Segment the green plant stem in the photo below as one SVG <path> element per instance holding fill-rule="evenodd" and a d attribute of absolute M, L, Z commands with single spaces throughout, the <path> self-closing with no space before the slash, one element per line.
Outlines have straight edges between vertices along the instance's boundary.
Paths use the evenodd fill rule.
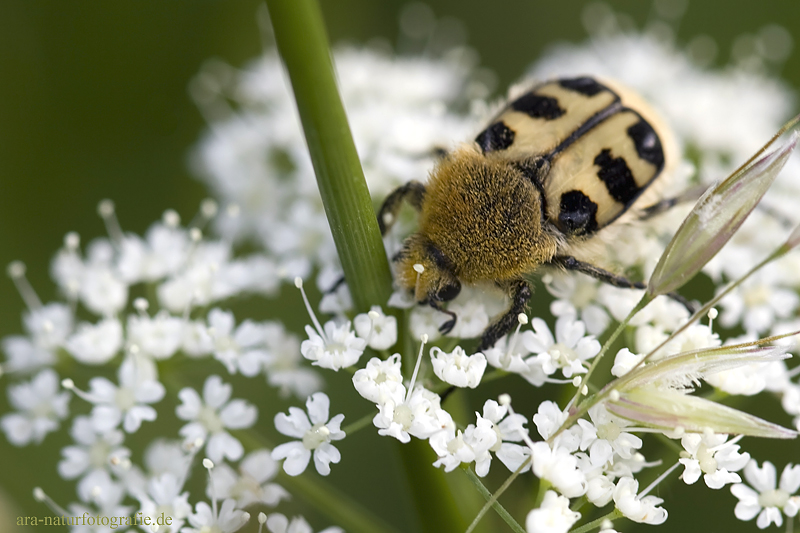
<path fill-rule="evenodd" d="M 520 526 L 513 518 L 504 507 L 495 500 L 491 505 L 502 519 L 507 523 L 512 530 L 518 533 L 525 533 L 525 529 Z M 492 500 L 492 494 L 483 484 L 475 473 L 468 467 L 462 467 L 462 471 L 466 474 L 468 478 L 474 485 L 480 494 L 488 501 Z M 486 512 L 482 509 L 480 513 L 475 518 L 465 533 L 469 533 L 473 532 Z"/>
<path fill-rule="evenodd" d="M 581 381 L 581 385 L 570 403 L 574 405 L 581 394 L 582 386 L 588 384 L 593 373 L 602 358 L 608 351 L 618 337 L 625 329 L 632 318 L 652 301 L 654 297 L 645 292 L 640 300 L 634 307 L 627 316 L 618 326 L 612 334 L 606 341 L 599 352 L 594 358 L 586 374 Z"/>
<path fill-rule="evenodd" d="M 427 441 L 413 438 L 407 443 L 398 443 L 401 456 L 409 482 L 412 487 L 412 494 L 422 525 L 421 531 L 425 533 L 462 533 L 467 527 L 467 523 L 458 510 L 458 505 L 453 496 L 449 485 L 442 470 L 431 466 L 436 457 Z"/>
<path fill-rule="evenodd" d="M 365 427 L 369 426 L 374 418 L 374 413 L 370 413 L 340 429 L 348 436 L 349 436 Z"/>
<path fill-rule="evenodd" d="M 586 533 L 596 528 L 599 529 L 605 520 L 613 520 L 622 517 L 622 513 L 615 508 L 612 512 L 591 522 L 585 524 L 573 530 L 570 530 L 570 533 Z"/>
<path fill-rule="evenodd" d="M 605 342 L 600 351 L 593 360 L 587 373 L 583 378 L 582 382 L 569 404 L 571 406 L 569 410 L 570 415 L 552 435 L 546 441 L 551 444 L 561 432 L 570 427 L 590 409 L 594 405 L 603 397 L 596 394 L 591 395 L 578 405 L 575 405 L 582 393 L 583 386 L 588 384 L 590 378 L 597 367 L 601 359 L 607 352 L 618 337 L 628 325 L 632 318 L 652 301 L 654 297 L 645 292 L 641 299 Z"/>
<path fill-rule="evenodd" d="M 484 515 L 488 510 L 491 507 L 495 504 L 503 493 L 510 487 L 513 482 L 523 471 L 527 471 L 530 467 L 531 462 L 531 458 L 529 457 L 515 470 L 491 496 L 479 512 L 477 519 Z M 544 480 L 540 480 L 541 484 Z"/>
<path fill-rule="evenodd" d="M 320 8 L 316 0 L 266 0 L 278 49 L 287 68 L 323 203 L 337 250 L 356 308 L 364 312 L 373 304 L 385 305 L 391 290 L 391 274 L 368 189 L 335 80 L 328 41 Z"/>

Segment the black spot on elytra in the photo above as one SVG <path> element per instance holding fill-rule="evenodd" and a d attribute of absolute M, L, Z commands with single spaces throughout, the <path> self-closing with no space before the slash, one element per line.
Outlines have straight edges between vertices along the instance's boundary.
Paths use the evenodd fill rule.
<path fill-rule="evenodd" d="M 525 113 L 534 118 L 542 118 L 548 120 L 553 120 L 563 115 L 566 111 L 559 106 L 557 99 L 551 97 L 539 95 L 529 92 L 516 99 L 511 105 L 512 109 L 519 112 Z"/>
<path fill-rule="evenodd" d="M 603 181 L 610 195 L 617 201 L 623 204 L 627 205 L 635 199 L 639 195 L 640 190 L 624 158 L 620 157 L 612 158 L 611 153 L 609 149 L 604 149 L 594 158 L 594 164 L 600 167 L 596 175 Z"/>
<path fill-rule="evenodd" d="M 572 190 L 561 195 L 559 218 L 560 229 L 566 233 L 572 235 L 583 235 L 593 233 L 598 229 L 596 217 L 598 206 L 582 192 L 576 190 Z"/>
<path fill-rule="evenodd" d="M 593 96 L 608 89 L 593 78 L 589 77 L 579 77 L 575 78 L 566 78 L 559 80 L 559 85 L 564 88 L 588 96 Z"/>
<path fill-rule="evenodd" d="M 502 121 L 498 121 L 488 127 L 475 138 L 483 153 L 506 149 L 514 142 L 515 132 L 506 126 Z"/>
<path fill-rule="evenodd" d="M 664 163 L 664 155 L 662 146 L 658 136 L 650 124 L 643 119 L 638 120 L 640 121 L 627 128 L 627 132 L 629 136 L 633 141 L 638 155 L 644 160 L 654 165 L 659 173 L 663 169 Z"/>

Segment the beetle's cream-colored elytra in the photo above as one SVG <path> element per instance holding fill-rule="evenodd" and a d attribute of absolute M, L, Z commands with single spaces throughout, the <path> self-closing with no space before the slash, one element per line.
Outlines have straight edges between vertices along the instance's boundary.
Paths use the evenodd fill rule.
<path fill-rule="evenodd" d="M 451 316 L 441 328 L 444 333 L 453 328 L 457 317 L 441 304 L 457 297 L 462 285 L 492 281 L 511 298 L 511 307 L 485 330 L 478 349 L 487 349 L 516 325 L 518 314 L 524 311 L 532 291 L 524 277 L 544 264 L 578 271 L 619 287 L 642 287 L 641 283 L 633 282 L 572 256 L 573 251 L 615 221 L 639 201 L 669 163 L 671 147 L 655 113 L 635 94 L 591 77 L 557 79 L 538 84 L 511 100 L 476 138 L 474 142 L 445 155 L 431 173 L 427 184 L 411 181 L 387 196 L 378 218 L 384 233 L 405 199 L 420 213 L 418 231 L 409 237 L 395 259 L 398 286 L 411 292 L 419 304 L 429 305 Z"/>

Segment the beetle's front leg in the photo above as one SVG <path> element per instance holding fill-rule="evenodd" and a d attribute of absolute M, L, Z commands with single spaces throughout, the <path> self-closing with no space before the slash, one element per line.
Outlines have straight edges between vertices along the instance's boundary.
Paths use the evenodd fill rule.
<path fill-rule="evenodd" d="M 421 211 L 426 189 L 422 183 L 412 180 L 392 192 L 385 200 L 378 214 L 378 221 L 381 235 L 385 235 L 388 230 L 390 230 L 396 219 L 403 201 L 407 201 L 417 212 Z"/>
<path fill-rule="evenodd" d="M 529 284 L 524 279 L 508 280 L 497 284 L 508 294 L 511 299 L 511 305 L 504 315 L 491 324 L 484 332 L 479 345 L 476 351 L 483 351 L 493 347 L 498 340 L 512 330 L 518 322 L 519 314 L 525 311 L 532 294 Z"/>

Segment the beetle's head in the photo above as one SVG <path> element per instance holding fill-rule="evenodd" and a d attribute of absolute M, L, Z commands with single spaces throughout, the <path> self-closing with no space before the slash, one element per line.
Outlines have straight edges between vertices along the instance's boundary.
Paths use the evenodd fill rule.
<path fill-rule="evenodd" d="M 426 238 L 419 234 L 414 234 L 407 239 L 403 249 L 395 259 L 398 285 L 412 294 L 416 302 L 421 305 L 429 305 L 434 308 L 450 315 L 451 319 L 439 328 L 444 333 L 449 332 L 455 324 L 456 318 L 455 314 L 445 310 L 441 307 L 442 303 L 450 301 L 457 297 L 461 290 L 461 284 L 454 272 L 454 266 L 450 260 L 440 249 Z"/>

